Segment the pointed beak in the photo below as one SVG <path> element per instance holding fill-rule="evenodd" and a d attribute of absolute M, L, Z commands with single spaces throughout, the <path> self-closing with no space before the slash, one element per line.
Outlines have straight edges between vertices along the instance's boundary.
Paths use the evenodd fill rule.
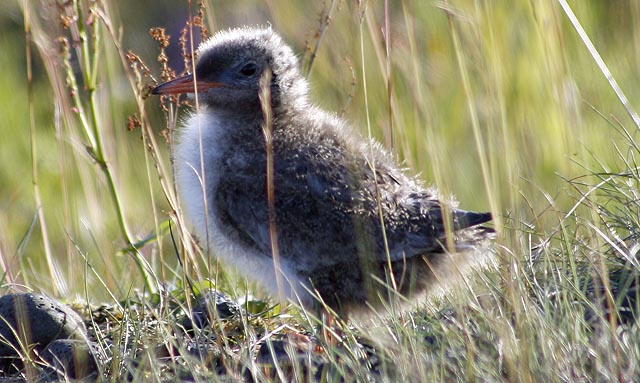
<path fill-rule="evenodd" d="M 190 93 L 201 93 L 213 88 L 225 87 L 225 84 L 220 82 L 215 82 L 200 80 L 194 81 L 194 76 L 190 74 L 182 77 L 179 77 L 164 83 L 154 88 L 151 93 L 156 95 Z"/>

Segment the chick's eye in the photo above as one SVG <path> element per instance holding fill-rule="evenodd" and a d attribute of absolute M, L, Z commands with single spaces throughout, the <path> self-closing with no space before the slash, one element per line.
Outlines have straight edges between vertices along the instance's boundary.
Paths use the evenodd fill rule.
<path fill-rule="evenodd" d="M 241 74 L 246 76 L 250 76 L 255 74 L 257 70 L 257 65 L 254 63 L 248 63 L 241 68 L 240 72 Z"/>

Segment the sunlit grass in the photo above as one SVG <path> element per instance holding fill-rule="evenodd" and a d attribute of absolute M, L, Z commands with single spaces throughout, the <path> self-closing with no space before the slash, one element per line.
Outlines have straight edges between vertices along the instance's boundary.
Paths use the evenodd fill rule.
<path fill-rule="evenodd" d="M 348 376 L 359 381 L 381 373 L 392 381 L 521 381 L 632 380 L 638 377 L 639 348 L 637 326 L 620 326 L 613 306 L 624 304 L 608 277 L 616 269 L 637 273 L 638 208 L 637 129 L 559 5 L 554 2 L 439 2 L 413 1 L 391 2 L 387 15 L 383 2 L 364 3 L 327 0 L 323 3 L 238 1 L 230 5 L 208 4 L 206 21 L 210 31 L 245 24 L 271 24 L 296 49 L 306 68 L 321 34 L 310 73 L 313 101 L 347 118 L 366 137 L 368 119 L 372 134 L 420 177 L 459 199 L 463 208 L 492 211 L 496 219 L 498 255 L 488 269 L 472 275 L 467 283 L 425 303 L 421 310 L 344 327 L 344 346 L 326 349 L 323 378 Z M 172 13 L 150 12 L 124 1 L 76 1 L 69 2 L 79 8 L 40 8 L 27 0 L 0 4 L 1 27 L 0 84 L 0 146 L 0 243 L 5 291 L 32 289 L 72 300 L 115 303 L 135 297 L 151 315 L 136 317 L 125 304 L 123 322 L 133 332 L 116 334 L 126 343 L 131 335 L 150 348 L 173 333 L 175 319 L 161 291 L 182 294 L 178 301 L 189 308 L 189 285 L 211 279 L 217 287 L 241 300 L 250 291 L 250 302 L 263 302 L 261 293 L 199 250 L 184 224 L 173 184 L 171 157 L 174 130 L 186 108 L 167 103 L 163 114 L 155 97 L 147 98 L 149 89 L 160 76 L 156 45 L 146 30 L 153 26 L 180 23 Z M 640 7 L 633 2 L 574 2 L 569 4 L 634 108 L 639 95 L 640 67 Z M 230 371 L 272 381 L 291 371 L 285 368 L 267 371 L 252 358 L 256 341 L 267 334 L 286 334 L 289 325 L 320 334 L 316 323 L 304 313 L 273 308 L 255 316 L 267 322 L 245 321 L 241 338 L 230 336 L 221 353 Z M 31 173 L 29 107 L 34 111 L 37 171 L 46 227 L 38 222 Z M 149 351 L 138 366 L 129 366 L 135 379 L 166 378 L 162 365 Z M 23 11 L 31 21 L 33 68 L 33 102 L 28 102 Z M 156 4 L 159 11 L 168 8 L 187 16 L 186 3 Z M 43 230 L 51 243 L 51 262 L 46 263 Z M 149 73 L 126 52 L 131 49 L 151 69 Z M 623 287 L 635 290 L 637 276 L 622 280 Z M 110 377 L 117 381 L 127 374 L 112 366 Z M 69 80 L 75 76 L 78 85 L 72 98 Z M 174 56 L 169 64 L 180 69 L 183 60 Z M 128 342 L 121 357 L 135 355 Z M 202 379 L 216 377 L 213 371 L 205 370 Z M 61 13 L 67 16 L 68 30 L 62 27 Z M 179 44 L 175 31 L 170 44 Z M 174 339 L 176 349 L 186 346 Z"/>

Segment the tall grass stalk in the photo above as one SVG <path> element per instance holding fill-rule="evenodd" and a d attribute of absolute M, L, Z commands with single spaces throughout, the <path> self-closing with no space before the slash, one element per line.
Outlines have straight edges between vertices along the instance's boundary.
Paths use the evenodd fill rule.
<path fill-rule="evenodd" d="M 43 208 L 38 177 L 38 157 L 37 136 L 35 126 L 34 107 L 33 74 L 32 76 L 31 29 L 29 11 L 26 6 L 26 0 L 22 4 L 24 11 L 24 24 L 26 56 L 27 83 L 28 93 L 29 125 L 31 148 L 31 175 L 38 220 L 39 221 L 46 261 L 48 266 L 53 288 L 52 294 L 57 295 L 60 293 L 66 294 L 67 290 L 65 281 L 60 275 L 54 259 L 48 235 L 46 220 L 43 212 Z"/>
<path fill-rule="evenodd" d="M 50 76 L 66 76 L 66 80 L 52 79 L 52 83 L 67 83 L 72 109 L 66 109 L 62 112 L 67 114 L 67 119 L 78 123 L 84 136 L 86 151 L 102 173 L 115 211 L 121 234 L 145 282 L 148 291 L 153 292 L 157 291 L 157 280 L 150 266 L 136 247 L 125 217 L 124 207 L 117 187 L 113 170 L 104 148 L 103 139 L 104 126 L 99 119 L 103 112 L 96 99 L 101 59 L 100 55 L 104 48 L 101 45 L 101 24 L 97 16 L 99 12 L 99 3 L 74 0 L 68 5 L 61 5 L 59 17 L 68 20 L 66 28 L 69 32 L 69 38 L 64 37 L 60 40 L 62 52 L 61 56 L 64 66 L 64 74 L 54 69 L 49 72 Z M 34 2 L 22 2 L 26 26 L 33 25 L 29 17 L 34 14 Z M 44 218 L 40 218 L 45 246 L 48 242 L 47 228 L 44 224 Z M 37 182 L 37 169 L 34 167 L 34 188 L 37 199 L 39 194 Z M 39 45 L 43 55 L 49 55 L 48 44 Z M 76 70 L 81 73 L 82 87 L 80 87 L 76 74 Z M 41 29 L 35 32 L 41 34 L 40 39 L 46 39 Z M 48 261 L 53 274 L 54 267 L 52 261 Z M 49 249 L 46 259 L 53 259 Z"/>
<path fill-rule="evenodd" d="M 640 129 L 640 118 L 633 108 L 631 106 L 626 96 L 620 87 L 612 74 L 585 31 L 580 22 L 575 15 L 566 0 L 558 0 L 558 1 L 566 15 L 595 62 L 606 79 L 610 86 L 638 129 Z"/>

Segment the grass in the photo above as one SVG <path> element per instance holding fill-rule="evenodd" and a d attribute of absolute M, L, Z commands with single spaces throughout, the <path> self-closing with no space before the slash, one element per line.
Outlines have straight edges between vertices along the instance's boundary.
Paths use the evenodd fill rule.
<path fill-rule="evenodd" d="M 197 3 L 152 2 L 147 7 L 122 1 L 73 0 L 42 8 L 32 2 L 15 0 L 0 4 L 0 65 L 6 75 L 0 77 L 1 132 L 0 171 L 0 251 L 4 292 L 34 289 L 80 305 L 87 316 L 93 318 L 96 337 L 115 354 L 105 380 L 174 381 L 194 374 L 196 382 L 221 379 L 219 368 L 235 380 L 242 376 L 261 381 L 295 379 L 421 381 L 638 381 L 639 354 L 636 293 L 638 273 L 638 212 L 637 129 L 632 117 L 640 76 L 640 7 L 634 1 L 568 3 L 629 103 L 621 102 L 560 2 L 419 2 L 364 2 L 328 1 L 323 3 L 236 0 L 232 5 L 207 3 L 204 21 L 210 31 L 245 24 L 272 24 L 299 53 L 312 85 L 312 99 L 387 145 L 407 166 L 446 193 L 455 194 L 464 208 L 493 211 L 498 232 L 496 261 L 489 268 L 469 276 L 468 282 L 429 300 L 414 311 L 345 327 L 342 346 L 326 346 L 323 354 L 291 348 L 287 334 L 307 332 L 320 337 L 318 326 L 295 308 L 276 305 L 254 287 L 199 251 L 182 219 L 170 169 L 174 129 L 186 107 L 147 98 L 150 87 L 162 78 L 157 45 L 146 30 L 154 26 L 179 24 L 166 51 L 178 45 L 178 33 L 188 12 L 198 14 Z M 190 283 L 201 289 L 208 283 L 245 302 L 248 314 L 235 321 L 222 321 L 211 329 L 218 335 L 205 363 L 189 353 L 189 340 L 175 335 L 180 322 L 192 305 Z M 184 358 L 169 358 L 159 347 L 166 339 Z M 182 67 L 182 58 L 170 55 L 172 67 Z M 258 360 L 274 354 L 280 365 Z"/>

